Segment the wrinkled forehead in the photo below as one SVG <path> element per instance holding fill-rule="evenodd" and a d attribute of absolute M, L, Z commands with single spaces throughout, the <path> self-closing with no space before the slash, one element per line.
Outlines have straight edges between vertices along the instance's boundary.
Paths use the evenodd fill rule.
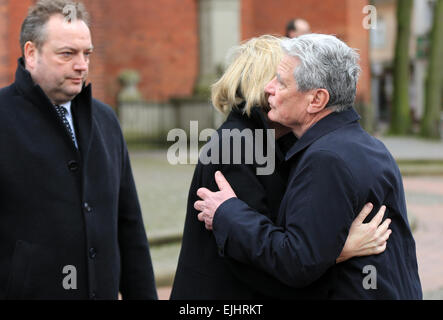
<path fill-rule="evenodd" d="M 281 74 L 282 73 L 292 73 L 294 70 L 298 65 L 300 63 L 299 58 L 285 54 L 280 63 L 278 66 L 277 72 Z"/>

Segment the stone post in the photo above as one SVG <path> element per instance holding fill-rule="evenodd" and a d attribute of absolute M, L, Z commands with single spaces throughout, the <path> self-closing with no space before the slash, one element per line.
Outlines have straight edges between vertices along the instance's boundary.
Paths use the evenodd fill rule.
<path fill-rule="evenodd" d="M 196 94 L 208 94 L 210 85 L 214 83 L 222 71 L 224 70 L 226 57 L 230 48 L 238 44 L 240 40 L 240 0 L 199 0 L 199 17 L 200 59 L 198 83 L 196 87 Z"/>

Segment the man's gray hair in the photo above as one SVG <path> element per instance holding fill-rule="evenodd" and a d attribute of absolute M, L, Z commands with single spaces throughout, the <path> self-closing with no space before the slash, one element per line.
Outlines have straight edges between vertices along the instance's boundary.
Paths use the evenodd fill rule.
<path fill-rule="evenodd" d="M 28 14 L 21 27 L 20 40 L 20 44 L 23 56 L 24 56 L 24 47 L 27 41 L 33 42 L 39 51 L 41 49 L 46 40 L 45 26 L 51 16 L 58 14 L 62 15 L 68 18 L 80 19 L 89 25 L 89 15 L 82 3 L 66 0 L 39 0 L 36 4 L 29 9 Z"/>
<path fill-rule="evenodd" d="M 282 40 L 282 47 L 284 52 L 291 56 L 299 58 L 300 64 L 294 69 L 294 76 L 299 90 L 303 92 L 309 90 L 321 88 L 327 90 L 330 96 L 327 107 L 332 109 L 336 112 L 340 112 L 350 108 L 353 104 L 355 99 L 357 82 L 360 74 L 359 55 L 356 51 L 334 36 L 321 34 L 307 34 L 296 38 Z"/>

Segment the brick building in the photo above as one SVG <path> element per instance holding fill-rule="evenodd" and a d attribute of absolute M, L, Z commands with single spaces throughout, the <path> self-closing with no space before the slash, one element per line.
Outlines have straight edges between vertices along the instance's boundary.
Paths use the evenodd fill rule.
<path fill-rule="evenodd" d="M 370 100 L 369 33 L 362 27 L 363 7 L 368 4 L 366 0 L 178 0 L 82 0 L 91 14 L 93 43 L 96 48 L 92 58 L 90 79 L 93 84 L 94 96 L 114 106 L 119 88 L 117 77 L 123 69 L 137 69 L 141 76 L 139 88 L 144 98 L 149 101 L 164 101 L 172 97 L 192 95 L 202 69 L 202 60 L 203 47 L 213 48 L 220 55 L 225 56 L 224 48 L 215 47 L 217 43 L 222 43 L 223 31 L 230 26 L 235 28 L 226 35 L 234 43 L 264 33 L 283 34 L 286 23 L 290 18 L 299 17 L 309 21 L 313 32 L 336 34 L 351 46 L 360 50 L 363 73 L 359 85 L 359 96 L 366 101 Z M 21 54 L 18 42 L 20 27 L 28 8 L 36 0 L 0 0 L 0 87 L 13 82 L 17 59 Z M 216 41 L 202 43 L 202 31 L 218 13 L 223 25 L 215 26 L 218 30 Z M 208 12 L 201 10 L 205 5 Z"/>

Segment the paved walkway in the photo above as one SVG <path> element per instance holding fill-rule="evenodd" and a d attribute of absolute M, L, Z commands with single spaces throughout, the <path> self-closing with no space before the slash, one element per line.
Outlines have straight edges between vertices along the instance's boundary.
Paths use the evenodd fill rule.
<path fill-rule="evenodd" d="M 416 242 L 417 255 L 422 286 L 426 299 L 443 299 L 443 194 L 443 177 L 405 177 L 404 182 L 409 213 L 412 213 L 417 218 L 417 227 L 414 233 L 414 237 Z"/>

